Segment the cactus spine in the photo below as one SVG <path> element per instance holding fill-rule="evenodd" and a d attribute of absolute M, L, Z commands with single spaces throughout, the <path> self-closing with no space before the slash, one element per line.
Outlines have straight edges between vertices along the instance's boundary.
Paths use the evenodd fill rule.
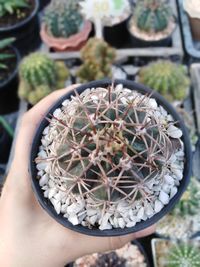
<path fill-rule="evenodd" d="M 187 73 L 187 69 L 182 65 L 173 63 L 173 62 L 165 60 L 160 60 L 156 62 L 154 62 L 145 67 L 142 67 L 139 73 L 139 78 L 138 76 L 139 82 L 140 82 L 146 85 L 155 90 L 156 90 L 170 101 L 179 100 L 183 100 L 187 95 L 190 83 L 189 77 L 188 77 Z"/>
<path fill-rule="evenodd" d="M 111 79 L 111 66 L 115 59 L 116 54 L 115 49 L 111 48 L 105 41 L 95 38 L 90 38 L 85 47 L 81 50 L 81 57 L 83 61 L 83 65 L 79 68 L 77 75 L 80 79 L 82 83 L 83 82 L 101 79 L 110 77 Z"/>
<path fill-rule="evenodd" d="M 43 20 L 46 25 L 49 32 L 51 34 L 55 37 L 62 37 L 67 38 L 74 34 L 76 34 L 80 29 L 83 22 L 83 19 L 81 14 L 79 10 L 78 1 L 76 0 L 62 0 L 56 1 L 58 0 L 53 0 L 47 7 L 45 10 Z"/>
<path fill-rule="evenodd" d="M 134 14 L 134 21 L 138 28 L 143 31 L 148 32 L 160 32 L 164 30 L 168 27 L 169 21 L 171 20 L 172 16 L 172 12 L 170 6 L 165 1 L 161 0 L 139 0 L 141 1 L 137 1 Z"/>
<path fill-rule="evenodd" d="M 30 104 L 35 104 L 41 99 L 52 91 L 63 87 L 66 79 L 68 79 L 69 75 L 69 71 L 62 62 L 56 62 L 49 58 L 44 54 L 37 52 L 35 52 L 24 58 L 20 65 L 19 70 L 20 83 L 19 88 L 19 97 L 28 100 Z"/>

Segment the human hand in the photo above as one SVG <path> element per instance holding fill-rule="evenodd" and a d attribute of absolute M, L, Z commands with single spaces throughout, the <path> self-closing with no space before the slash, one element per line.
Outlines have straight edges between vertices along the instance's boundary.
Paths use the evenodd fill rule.
<path fill-rule="evenodd" d="M 43 118 L 47 111 L 56 101 L 59 98 L 68 91 L 73 90 L 75 85 L 62 90 L 56 91 L 41 101 L 24 115 L 21 125 L 16 144 L 13 162 L 0 198 L 0 266 L 5 267 L 56 267 L 63 266 L 81 256 L 96 252 L 102 252 L 119 248 L 133 239 L 147 235 L 154 231 L 154 226 L 143 231 L 124 236 L 116 237 L 94 237 L 81 234 L 65 228 L 48 215 L 39 205 L 32 192 L 30 175 L 28 169 L 29 158 L 31 145 L 34 134 L 40 122 Z"/>

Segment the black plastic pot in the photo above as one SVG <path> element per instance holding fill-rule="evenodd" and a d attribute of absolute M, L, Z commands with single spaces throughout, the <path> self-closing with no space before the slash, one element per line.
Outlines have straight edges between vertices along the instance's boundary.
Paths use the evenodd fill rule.
<path fill-rule="evenodd" d="M 0 39 L 2 39 L 10 37 L 15 37 L 16 39 L 15 43 L 14 44 L 19 50 L 22 55 L 24 55 L 34 50 L 38 47 L 40 43 L 39 34 L 39 21 L 38 17 L 39 5 L 39 0 L 34 0 L 35 2 L 35 7 L 30 16 L 28 17 L 22 21 L 14 25 L 6 27 L 1 27 L 0 30 Z"/>
<path fill-rule="evenodd" d="M 120 23 L 117 24 L 112 26 L 105 26 L 103 30 L 103 33 L 105 41 L 109 43 L 112 46 L 116 48 L 121 48 L 128 44 L 130 40 L 130 34 L 127 28 L 127 24 L 129 20 L 130 17 L 128 17 L 128 18 Z"/>
<path fill-rule="evenodd" d="M 45 8 L 50 2 L 50 0 L 39 0 L 39 10 L 41 10 Z"/>
<path fill-rule="evenodd" d="M 119 84 L 123 84 L 125 87 L 143 94 L 152 94 L 152 97 L 156 99 L 157 103 L 170 113 L 174 119 L 177 123 L 178 127 L 182 130 L 183 135 L 182 140 L 184 144 L 185 160 L 183 178 L 180 182 L 180 185 L 177 193 L 170 201 L 168 205 L 164 206 L 162 210 L 150 218 L 145 221 L 142 221 L 136 224 L 134 227 L 121 229 L 122 228 L 118 228 L 109 230 L 90 229 L 81 225 L 73 225 L 61 214 L 58 215 L 49 200 L 44 197 L 42 189 L 40 187 L 39 182 L 37 178 L 37 172 L 35 161 L 35 157 L 36 159 L 41 143 L 41 139 L 44 128 L 49 124 L 45 117 L 47 117 L 54 112 L 57 108 L 61 107 L 64 100 L 69 99 L 71 95 L 75 95 L 74 91 L 66 94 L 55 103 L 48 111 L 39 125 L 34 137 L 31 148 L 29 166 L 29 171 L 31 175 L 31 180 L 33 189 L 36 196 L 40 204 L 47 213 L 51 216 L 58 222 L 64 226 L 70 229 L 87 235 L 98 236 L 118 236 L 140 231 L 154 224 L 170 211 L 179 200 L 188 185 L 191 173 L 192 159 L 191 149 L 190 145 L 190 141 L 187 130 L 182 119 L 170 103 L 164 99 L 161 95 L 156 92 L 154 92 L 149 88 L 141 84 L 136 83 L 132 81 L 122 80 L 116 80 L 114 83 L 115 85 Z M 112 84 L 112 80 L 104 80 L 100 81 L 96 81 L 81 85 L 75 90 L 80 94 L 88 88 L 104 87 L 106 88 Z"/>
<path fill-rule="evenodd" d="M 1 83 L 0 84 L 0 114 L 7 114 L 15 111 L 18 109 L 19 101 L 17 93 L 18 87 L 18 65 L 20 60 L 20 56 L 19 52 L 16 48 L 12 46 L 11 48 L 14 50 L 16 57 L 16 66 L 14 72 L 8 77 L 9 78 Z"/>
<path fill-rule="evenodd" d="M 7 132 L 3 127 L 0 127 L 0 163 L 3 164 L 7 163 L 9 157 L 12 141 L 12 139 Z"/>

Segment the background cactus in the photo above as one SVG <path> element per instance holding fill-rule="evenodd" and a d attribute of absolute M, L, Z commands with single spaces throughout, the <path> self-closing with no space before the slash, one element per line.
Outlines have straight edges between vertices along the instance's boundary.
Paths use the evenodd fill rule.
<path fill-rule="evenodd" d="M 172 12 L 170 7 L 168 3 L 167 4 L 165 0 L 141 0 L 136 2 L 136 6 L 134 11 L 134 15 L 133 19 L 137 27 L 141 30 L 147 32 L 160 32 L 164 30 L 168 27 L 169 22 L 172 18 Z"/>
<path fill-rule="evenodd" d="M 83 63 L 83 64 L 79 69 L 76 75 L 80 78 L 81 82 L 85 82 L 90 81 L 102 79 L 106 77 L 107 78 L 112 76 L 111 71 L 111 67 L 113 62 L 114 62 L 116 55 L 115 49 L 111 47 L 104 41 L 100 39 L 95 38 L 91 38 L 87 43 L 84 48 L 82 48 L 81 52 L 81 56 Z"/>
<path fill-rule="evenodd" d="M 189 185 L 178 204 L 176 205 L 174 209 L 171 213 L 176 216 L 177 215 L 181 216 L 192 215 L 198 214 L 200 209 L 200 184 L 198 180 L 194 177 L 192 177 Z"/>
<path fill-rule="evenodd" d="M 31 54 L 23 59 L 20 65 L 19 70 L 20 81 L 19 90 L 19 94 L 20 98 L 26 99 L 29 103 L 34 104 L 54 90 L 64 87 L 65 82 L 69 77 L 69 72 L 63 62 L 56 62 L 49 58 L 44 54 L 36 52 Z"/>
<path fill-rule="evenodd" d="M 83 23 L 83 19 L 81 14 L 79 10 L 78 0 L 62 0 L 56 1 L 58 0 L 53 0 L 47 7 L 45 10 L 43 20 L 46 26 L 49 33 L 55 37 L 63 37 L 67 38 L 74 34 L 76 34 L 80 29 Z"/>
<path fill-rule="evenodd" d="M 166 257 L 166 266 L 169 267 L 187 267 L 185 266 L 192 267 L 199 267 L 200 265 L 200 256 L 199 249 L 193 245 L 187 244 L 188 243 L 184 243 L 182 244 L 177 244 L 172 246 L 169 250 Z"/>
<path fill-rule="evenodd" d="M 140 68 L 138 81 L 155 90 L 156 90 L 166 98 L 170 101 L 179 100 L 183 100 L 187 96 L 190 84 L 189 78 L 187 74 L 187 69 L 182 65 L 173 63 L 173 62 L 165 60 L 161 60 L 152 63 L 147 66 Z"/>

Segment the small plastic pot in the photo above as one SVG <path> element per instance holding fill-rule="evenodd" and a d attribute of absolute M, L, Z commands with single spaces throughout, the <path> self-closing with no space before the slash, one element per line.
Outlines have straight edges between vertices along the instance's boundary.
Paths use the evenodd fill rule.
<path fill-rule="evenodd" d="M 35 6 L 30 16 L 25 19 L 14 25 L 2 27 L 0 27 L 0 39 L 2 39 L 10 37 L 15 37 L 16 39 L 15 43 L 14 44 L 19 50 L 22 55 L 24 55 L 34 50 L 38 47 L 40 43 L 39 36 L 39 21 L 38 17 L 39 5 L 39 0 L 34 0 L 35 2 Z"/>
<path fill-rule="evenodd" d="M 20 56 L 19 52 L 16 48 L 12 46 L 11 48 L 13 49 L 16 56 L 16 65 L 15 69 L 12 74 L 8 77 L 9 78 L 1 83 L 0 84 L 0 114 L 7 114 L 15 111 L 18 109 L 19 101 L 17 93 L 18 87 L 18 65 L 20 60 Z"/>
<path fill-rule="evenodd" d="M 164 206 L 162 210 L 150 218 L 145 221 L 142 221 L 138 223 L 133 227 L 121 229 L 122 228 L 117 228 L 109 230 L 90 229 L 81 225 L 73 225 L 61 214 L 57 214 L 53 206 L 47 198 L 45 198 L 42 190 L 39 184 L 39 181 L 36 177 L 38 172 L 36 168 L 35 159 L 37 156 L 41 142 L 42 135 L 44 128 L 48 126 L 49 122 L 45 119 L 50 115 L 48 114 L 52 114 L 56 109 L 62 106 L 62 102 L 70 97 L 76 93 L 70 92 L 66 94 L 57 101 L 48 111 L 44 116 L 38 127 L 33 140 L 30 153 L 29 166 L 29 171 L 31 178 L 32 187 L 38 201 L 45 211 L 59 223 L 68 228 L 75 231 L 79 232 L 83 234 L 94 236 L 118 236 L 136 232 L 144 229 L 154 224 L 158 221 L 172 209 L 179 200 L 186 188 L 189 182 L 191 173 L 192 161 L 192 156 L 189 137 L 188 132 L 185 126 L 183 121 L 172 105 L 159 94 L 156 92 L 154 92 L 149 88 L 141 84 L 136 83 L 132 81 L 124 80 L 115 80 L 113 85 L 122 84 L 127 88 L 131 90 L 137 91 L 143 94 L 151 94 L 153 98 L 155 98 L 158 104 L 163 106 L 163 107 L 168 113 L 172 115 L 178 126 L 182 131 L 183 135 L 182 140 L 184 144 L 185 159 L 183 175 L 183 178 L 180 182 L 177 194 L 171 199 L 168 205 Z M 75 90 L 80 94 L 88 88 L 102 87 L 106 88 L 112 84 L 112 80 L 103 80 L 99 81 L 94 81 L 80 86 Z"/>
<path fill-rule="evenodd" d="M 127 19 L 115 25 L 111 26 L 105 26 L 103 30 L 103 33 L 105 41 L 109 43 L 112 46 L 116 48 L 121 48 L 128 44 L 130 41 L 130 34 L 127 28 L 127 24 L 129 20 L 130 17 L 127 18 Z"/>

